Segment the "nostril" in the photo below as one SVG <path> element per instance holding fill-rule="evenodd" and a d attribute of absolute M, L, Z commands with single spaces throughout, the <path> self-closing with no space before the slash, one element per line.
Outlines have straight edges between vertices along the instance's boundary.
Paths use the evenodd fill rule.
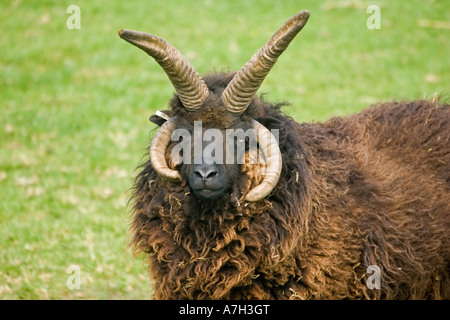
<path fill-rule="evenodd" d="M 204 180 L 204 176 L 202 172 L 197 170 L 195 170 L 194 173 L 197 177 L 198 178 L 202 179 L 203 180 Z"/>
<path fill-rule="evenodd" d="M 210 179 L 215 177 L 218 173 L 217 170 L 213 169 L 215 170 L 209 172 L 206 177 L 206 179 Z"/>

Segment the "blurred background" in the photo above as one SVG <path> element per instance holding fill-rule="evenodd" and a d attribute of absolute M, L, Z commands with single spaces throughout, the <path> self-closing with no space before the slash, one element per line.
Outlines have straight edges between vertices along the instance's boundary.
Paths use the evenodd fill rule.
<path fill-rule="evenodd" d="M 152 289 L 142 257 L 132 257 L 128 247 L 129 207 L 128 200 L 136 168 L 147 156 L 146 148 L 156 127 L 147 120 L 156 110 L 165 108 L 174 90 L 163 71 L 149 56 L 119 38 L 116 32 L 123 28 L 149 32 L 168 40 L 188 58 L 199 73 L 237 70 L 260 48 L 287 19 L 302 9 L 310 9 L 311 17 L 304 29 L 280 58 L 260 89 L 269 101 L 288 101 L 292 105 L 283 110 L 299 122 L 323 121 L 332 116 L 342 116 L 357 112 L 377 101 L 426 98 L 431 99 L 436 95 L 448 96 L 450 81 L 450 2 L 446 0 L 374 1 L 341 0 L 333 1 L 214 0 L 114 1 L 47 1 L 3 0 L 0 5 L 0 167 L 0 299 L 149 299 Z M 380 9 L 378 13 L 366 9 L 374 5 Z"/>

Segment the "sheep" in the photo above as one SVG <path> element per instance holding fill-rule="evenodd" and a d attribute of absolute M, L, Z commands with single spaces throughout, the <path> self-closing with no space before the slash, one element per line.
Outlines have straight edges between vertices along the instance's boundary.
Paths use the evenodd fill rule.
<path fill-rule="evenodd" d="M 281 111 L 284 104 L 271 104 L 255 94 L 277 59 L 307 22 L 310 13 L 304 10 L 289 19 L 259 51 L 237 72 L 200 76 L 181 53 L 163 39 L 146 33 L 128 30 L 119 31 L 120 37 L 143 50 L 157 61 L 168 76 L 176 91 L 170 102 L 170 109 L 152 116 L 151 120 L 160 126 L 151 143 L 149 159 L 141 166 L 135 182 L 132 203 L 131 246 L 135 254 L 144 253 L 154 287 L 155 299 L 450 299 L 450 242 L 448 231 L 450 227 L 450 127 L 449 104 L 435 100 L 397 101 L 374 104 L 356 115 L 334 117 L 322 123 L 298 123 Z M 212 161 L 205 151 L 210 144 L 202 144 L 198 152 L 173 152 L 184 141 L 184 147 L 196 148 L 195 141 L 179 133 L 193 134 L 197 121 L 202 123 L 201 133 L 214 128 L 226 136 L 227 130 L 255 130 L 257 151 L 247 145 L 253 136 L 243 136 L 247 143 L 241 164 L 236 152 L 231 162 Z M 226 156 L 236 146 L 223 141 Z M 201 161 L 190 161 L 199 153 Z"/>

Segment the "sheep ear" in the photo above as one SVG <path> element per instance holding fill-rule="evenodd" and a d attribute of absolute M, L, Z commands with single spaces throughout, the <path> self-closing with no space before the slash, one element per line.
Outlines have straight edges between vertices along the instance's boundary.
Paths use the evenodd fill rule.
<path fill-rule="evenodd" d="M 279 146 L 280 148 L 284 147 L 286 139 L 286 135 L 285 126 L 284 122 L 276 118 L 272 117 L 259 117 L 254 119 L 256 119 L 256 120 L 270 130 L 278 130 L 278 140 Z"/>
<path fill-rule="evenodd" d="M 165 110 L 159 111 L 158 109 L 155 114 L 150 116 L 149 120 L 153 123 L 159 126 L 161 126 L 170 118 L 169 115 L 170 110 Z"/>

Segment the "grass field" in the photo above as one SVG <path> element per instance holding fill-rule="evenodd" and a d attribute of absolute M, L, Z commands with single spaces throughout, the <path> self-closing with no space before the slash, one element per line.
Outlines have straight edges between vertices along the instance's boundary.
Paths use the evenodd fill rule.
<path fill-rule="evenodd" d="M 266 98 L 273 101 L 290 101 L 292 106 L 284 110 L 300 122 L 324 120 L 332 115 L 344 115 L 356 112 L 373 102 L 393 99 L 433 97 L 435 93 L 448 94 L 450 87 L 450 2 L 446 0 L 375 1 L 275 1 L 271 0 L 221 1 L 215 0 L 181 1 L 37 1 L 5 0 L 0 5 L 1 46 L 0 63 L 0 299 L 149 299 L 152 289 L 141 257 L 133 258 L 127 248 L 129 219 L 127 201 L 136 166 L 141 162 L 154 128 L 147 118 L 156 110 L 165 107 L 173 92 L 172 86 L 159 66 L 147 56 L 118 37 L 116 32 L 122 28 L 145 31 L 164 37 L 187 56 L 200 74 L 212 71 L 239 69 L 283 22 L 302 9 L 310 9 L 311 17 L 305 28 L 280 59 L 259 91 L 269 93 Z M 378 5 L 380 9 L 380 30 L 367 28 L 368 5 Z M 68 29 L 67 21 L 72 15 L 66 10 L 72 3 L 80 7 L 80 29 Z M 73 276 L 80 276 L 80 288 L 73 288 Z M 72 265 L 77 267 L 75 274 L 67 270 Z"/>

